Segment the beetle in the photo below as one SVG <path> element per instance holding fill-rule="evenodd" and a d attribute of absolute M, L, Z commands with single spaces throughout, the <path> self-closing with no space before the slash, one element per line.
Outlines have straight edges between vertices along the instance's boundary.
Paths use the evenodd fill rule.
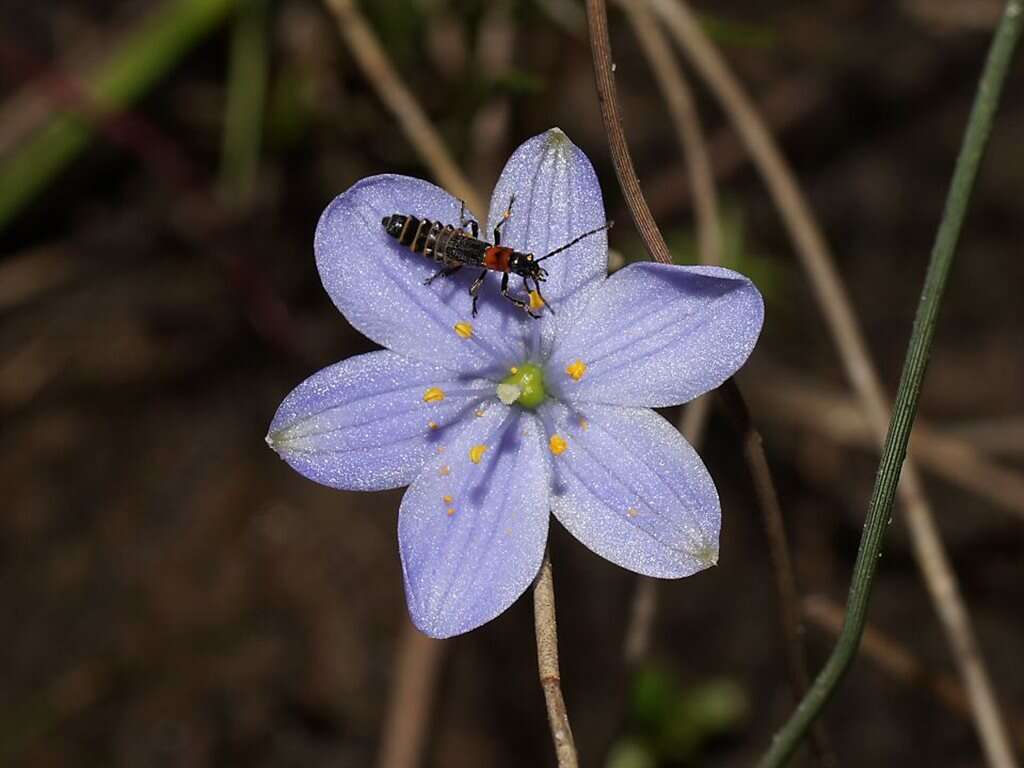
<path fill-rule="evenodd" d="M 515 199 L 513 195 L 504 214 L 493 231 L 494 243 L 479 239 L 479 225 L 477 221 L 466 216 L 465 203 L 461 203 L 459 227 L 405 214 L 394 213 L 383 218 L 381 223 L 386 233 L 413 252 L 445 265 L 423 283 L 430 286 L 437 278 L 451 276 L 465 266 L 483 268 L 469 290 L 472 300 L 472 315 L 476 317 L 478 296 L 488 273 L 492 271 L 502 274 L 500 292 L 508 301 L 534 318 L 540 318 L 532 310 L 546 305 L 539 285 L 546 280 L 547 272 L 538 263 L 565 250 L 587 237 L 610 228 L 614 222 L 608 222 L 579 236 L 539 258 L 532 254 L 501 245 L 501 228 L 510 219 Z M 530 302 L 509 294 L 509 280 L 511 275 L 521 276 L 530 297 Z M 530 289 L 531 279 L 534 287 Z"/>

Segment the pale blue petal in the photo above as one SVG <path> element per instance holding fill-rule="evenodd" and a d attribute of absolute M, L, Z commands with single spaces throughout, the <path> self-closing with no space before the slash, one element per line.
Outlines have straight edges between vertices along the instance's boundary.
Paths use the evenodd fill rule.
<path fill-rule="evenodd" d="M 516 150 L 507 162 L 492 196 L 487 230 L 489 235 L 501 219 L 514 193 L 515 199 L 512 215 L 502 229 L 502 244 L 540 257 L 580 235 L 605 223 L 605 213 L 600 186 L 595 172 L 587 156 L 559 129 L 555 128 L 529 139 Z M 607 234 L 601 231 L 545 261 L 548 277 L 541 290 L 556 314 L 544 311 L 540 323 L 546 343 L 550 342 L 556 323 L 559 328 L 571 327 L 580 310 L 588 288 L 592 287 L 607 274 Z M 520 295 L 525 295 L 521 278 L 513 277 L 511 283 Z"/>
<path fill-rule="evenodd" d="M 679 578 L 703 570 L 717 561 L 721 509 L 714 483 L 697 453 L 667 421 L 649 409 L 588 404 L 573 408 L 550 402 L 540 409 L 547 429 L 565 439 L 567 448 L 553 459 L 552 513 L 575 537 L 599 555 L 634 572 L 659 578 Z"/>
<path fill-rule="evenodd" d="M 356 356 L 319 371 L 299 385 L 284 399 L 271 424 L 267 441 L 294 469 L 312 480 L 336 488 L 355 490 L 379 490 L 407 485 L 415 479 L 428 459 L 462 427 L 485 398 L 494 398 L 494 383 L 480 379 L 457 378 L 443 369 L 405 358 L 387 350 Z M 441 402 L 425 402 L 424 393 L 434 386 L 446 393 Z"/>
<path fill-rule="evenodd" d="M 462 373 L 478 373 L 497 376 L 522 356 L 529 340 L 528 317 L 500 297 L 493 273 L 481 297 L 478 317 L 472 318 L 469 286 L 481 270 L 464 268 L 458 274 L 437 280 L 429 287 L 422 282 L 440 269 L 441 265 L 400 245 L 384 231 L 381 219 L 395 213 L 430 219 L 455 226 L 459 224 L 460 202 L 443 190 L 420 179 L 394 175 L 381 175 L 363 179 L 337 198 L 323 212 L 314 237 L 317 265 L 327 293 L 353 326 L 378 344 L 407 356 Z M 470 323 L 474 331 L 467 339 L 455 333 L 456 323 Z"/>
<path fill-rule="evenodd" d="M 740 274 L 720 267 L 689 267 L 644 263 L 630 265 L 610 276 L 594 294 L 571 331 L 559 338 L 547 368 L 549 385 L 562 399 L 572 402 L 597 402 L 658 407 L 680 404 L 719 386 L 746 362 L 762 329 L 764 310 L 762 297 L 752 282 Z M 565 368 L 578 359 L 588 367 L 578 382 L 569 378 Z"/>
<path fill-rule="evenodd" d="M 548 469 L 541 445 L 542 433 L 535 416 L 494 402 L 482 417 L 476 418 L 429 464 L 403 497 L 399 515 L 399 539 L 407 601 L 414 624 L 431 637 L 447 637 L 472 630 L 503 612 L 529 587 L 539 570 L 548 532 L 549 506 Z M 476 445 L 488 446 L 478 464 L 469 460 L 470 449 Z"/>

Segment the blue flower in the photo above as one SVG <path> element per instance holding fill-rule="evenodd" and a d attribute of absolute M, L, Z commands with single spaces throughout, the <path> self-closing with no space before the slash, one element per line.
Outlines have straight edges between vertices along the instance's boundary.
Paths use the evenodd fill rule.
<path fill-rule="evenodd" d="M 501 614 L 528 588 L 541 566 L 551 514 L 591 551 L 634 572 L 661 578 L 685 577 L 716 563 L 721 509 L 714 483 L 696 452 L 664 418 L 649 409 L 683 403 L 718 386 L 746 362 L 764 321 L 762 296 L 746 277 L 724 268 L 633 264 L 607 277 L 607 236 L 601 231 L 547 261 L 544 297 L 550 305 L 534 320 L 498 294 L 499 275 L 489 274 L 480 295 L 480 312 L 473 318 L 468 290 L 480 270 L 467 268 L 423 286 L 439 265 L 399 244 L 382 227 L 382 219 L 397 213 L 458 225 L 461 202 L 428 182 L 403 176 L 383 175 L 364 179 L 336 198 L 322 215 L 315 234 L 316 261 L 325 288 L 350 324 L 386 349 L 354 357 L 315 373 L 285 398 L 271 424 L 267 441 L 298 473 L 339 489 L 380 490 L 410 485 L 399 508 L 398 533 L 407 601 L 414 624 L 429 636 L 446 637 L 469 631 Z M 502 230 L 502 243 L 539 256 L 606 222 L 601 191 L 590 161 L 559 129 L 553 129 L 524 143 L 508 161 L 492 197 L 487 233 L 492 232 L 515 195 L 515 205 Z M 512 292 L 526 299 L 521 279 L 513 277 Z"/>

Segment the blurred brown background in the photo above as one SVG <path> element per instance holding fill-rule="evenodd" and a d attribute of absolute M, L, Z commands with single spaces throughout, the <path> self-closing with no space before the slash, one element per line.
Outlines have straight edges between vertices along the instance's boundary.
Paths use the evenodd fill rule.
<path fill-rule="evenodd" d="M 314 0 L 0 2 L 0 637 L 0 764 L 31 766 L 370 766 L 376 760 L 405 614 L 395 533 L 399 492 L 355 495 L 321 488 L 291 472 L 262 442 L 266 427 L 283 395 L 313 370 L 371 347 L 336 311 L 319 284 L 312 255 L 312 228 L 327 201 L 360 178 L 380 171 L 430 175 L 347 51 L 331 14 Z M 764 111 L 821 218 L 890 394 L 894 391 L 930 247 L 973 91 L 1001 3 L 978 0 L 831 1 L 815 3 L 697 2 L 707 28 Z M 627 675 L 622 650 L 635 580 L 552 527 L 564 687 L 584 765 L 590 766 L 750 765 L 791 708 L 763 533 L 735 434 L 716 411 L 702 451 L 724 499 L 721 564 L 708 573 L 662 586 L 650 664 Z M 839 362 L 771 202 L 725 119 L 703 88 L 698 100 L 721 193 L 729 264 L 754 276 L 769 301 L 765 333 L 742 374 L 776 474 L 802 590 L 842 604 L 877 461 L 870 449 L 815 423 L 841 418 L 847 389 Z M 616 228 L 610 242 L 625 260 L 644 257 L 617 188 L 598 111 L 581 3 L 392 0 L 360 4 L 371 26 L 471 181 L 486 193 L 515 145 L 557 124 L 595 163 Z M 1017 62 L 963 236 L 923 400 L 922 417 L 1007 469 L 1024 472 L 1022 200 L 1024 196 L 1024 68 Z M 913 653 L 925 674 L 907 680 L 861 658 L 824 717 L 843 765 L 970 766 L 982 761 L 971 723 L 933 691 L 934 676 L 952 675 L 950 656 L 898 523 L 892 533 L 872 607 L 871 622 Z M 536 667 L 530 600 L 525 598 L 495 622 L 447 644 L 423 766 L 554 766 Z M 1022 497 L 1011 487 L 975 494 L 926 469 L 927 484 L 1011 728 L 1024 733 Z M 611 29 L 627 135 L 652 209 L 680 260 L 694 260 L 693 215 L 684 167 L 664 104 L 624 17 L 612 8 Z M 811 621 L 807 635 L 814 670 L 831 647 L 831 636 Z M 816 411 L 813 395 L 837 395 Z"/>

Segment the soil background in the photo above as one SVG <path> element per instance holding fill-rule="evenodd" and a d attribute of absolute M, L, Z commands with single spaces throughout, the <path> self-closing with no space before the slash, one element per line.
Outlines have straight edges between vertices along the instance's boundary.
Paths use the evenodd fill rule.
<path fill-rule="evenodd" d="M 269 69 L 258 167 L 242 203 L 224 194 L 221 146 L 233 29 L 229 18 L 193 45 L 131 106 L 103 120 L 81 153 L 43 187 L 0 234 L 0 764 L 25 766 L 371 766 L 376 758 L 406 616 L 396 538 L 398 491 L 374 494 L 334 492 L 301 478 L 270 452 L 262 439 L 278 403 L 299 381 L 325 365 L 372 348 L 338 313 L 319 283 L 312 254 L 314 223 L 330 199 L 364 176 L 382 172 L 429 176 L 402 132 L 355 64 L 325 7 L 307 0 L 282 0 L 269 6 L 266 29 Z M 696 3 L 714 37 L 771 123 L 827 234 L 887 389 L 894 393 L 932 241 L 999 3 L 970 0 L 755 2 Z M 584 766 L 752 765 L 791 707 L 765 540 L 737 437 L 716 408 L 701 450 L 723 497 L 723 534 L 719 566 L 689 579 L 661 584 L 650 664 L 628 672 L 622 650 L 637 578 L 591 553 L 552 522 L 564 691 Z M 619 192 L 599 117 L 581 6 L 573 2 L 393 2 L 361 4 L 385 48 L 474 184 L 486 192 L 518 143 L 557 124 L 590 156 L 602 182 L 618 261 L 644 258 Z M 843 444 L 763 403 L 780 387 L 847 396 L 841 363 L 770 199 L 714 100 L 693 80 L 722 198 L 731 263 L 757 278 L 769 303 L 764 335 L 739 381 L 749 393 L 776 478 L 802 591 L 843 604 L 877 460 L 868 447 Z M 971 207 L 923 395 L 921 418 L 968 440 L 1006 468 L 1024 471 L 1024 339 L 1020 304 L 1024 275 L 1024 61 L 1017 59 Z M 975 766 L 983 763 L 971 721 L 936 698 L 927 681 L 953 672 L 951 656 L 916 568 L 898 509 L 873 598 L 870 621 L 913 653 L 926 675 L 907 682 L 860 657 L 823 719 L 843 766 Z M 555 765 L 536 669 L 531 600 L 523 598 L 496 621 L 447 643 L 423 764 L 455 768 Z M 129 33 L 158 4 L 127 0 L 34 3 L 0 0 L 0 131 L 14 131 L 33 106 L 90 116 L 89 65 L 117 53 Z M 1024 734 L 1023 498 L 1015 511 L 925 471 L 926 484 L 1011 728 Z M 693 214 L 681 155 L 662 99 L 623 15 L 613 9 L 610 27 L 627 133 L 651 208 L 681 260 L 693 259 Z M 812 669 L 823 663 L 833 637 L 811 622 L 806 631 Z M 0 139 L 0 168 L 25 145 Z M 665 692 L 652 712 L 642 698 L 651 686 Z"/>

